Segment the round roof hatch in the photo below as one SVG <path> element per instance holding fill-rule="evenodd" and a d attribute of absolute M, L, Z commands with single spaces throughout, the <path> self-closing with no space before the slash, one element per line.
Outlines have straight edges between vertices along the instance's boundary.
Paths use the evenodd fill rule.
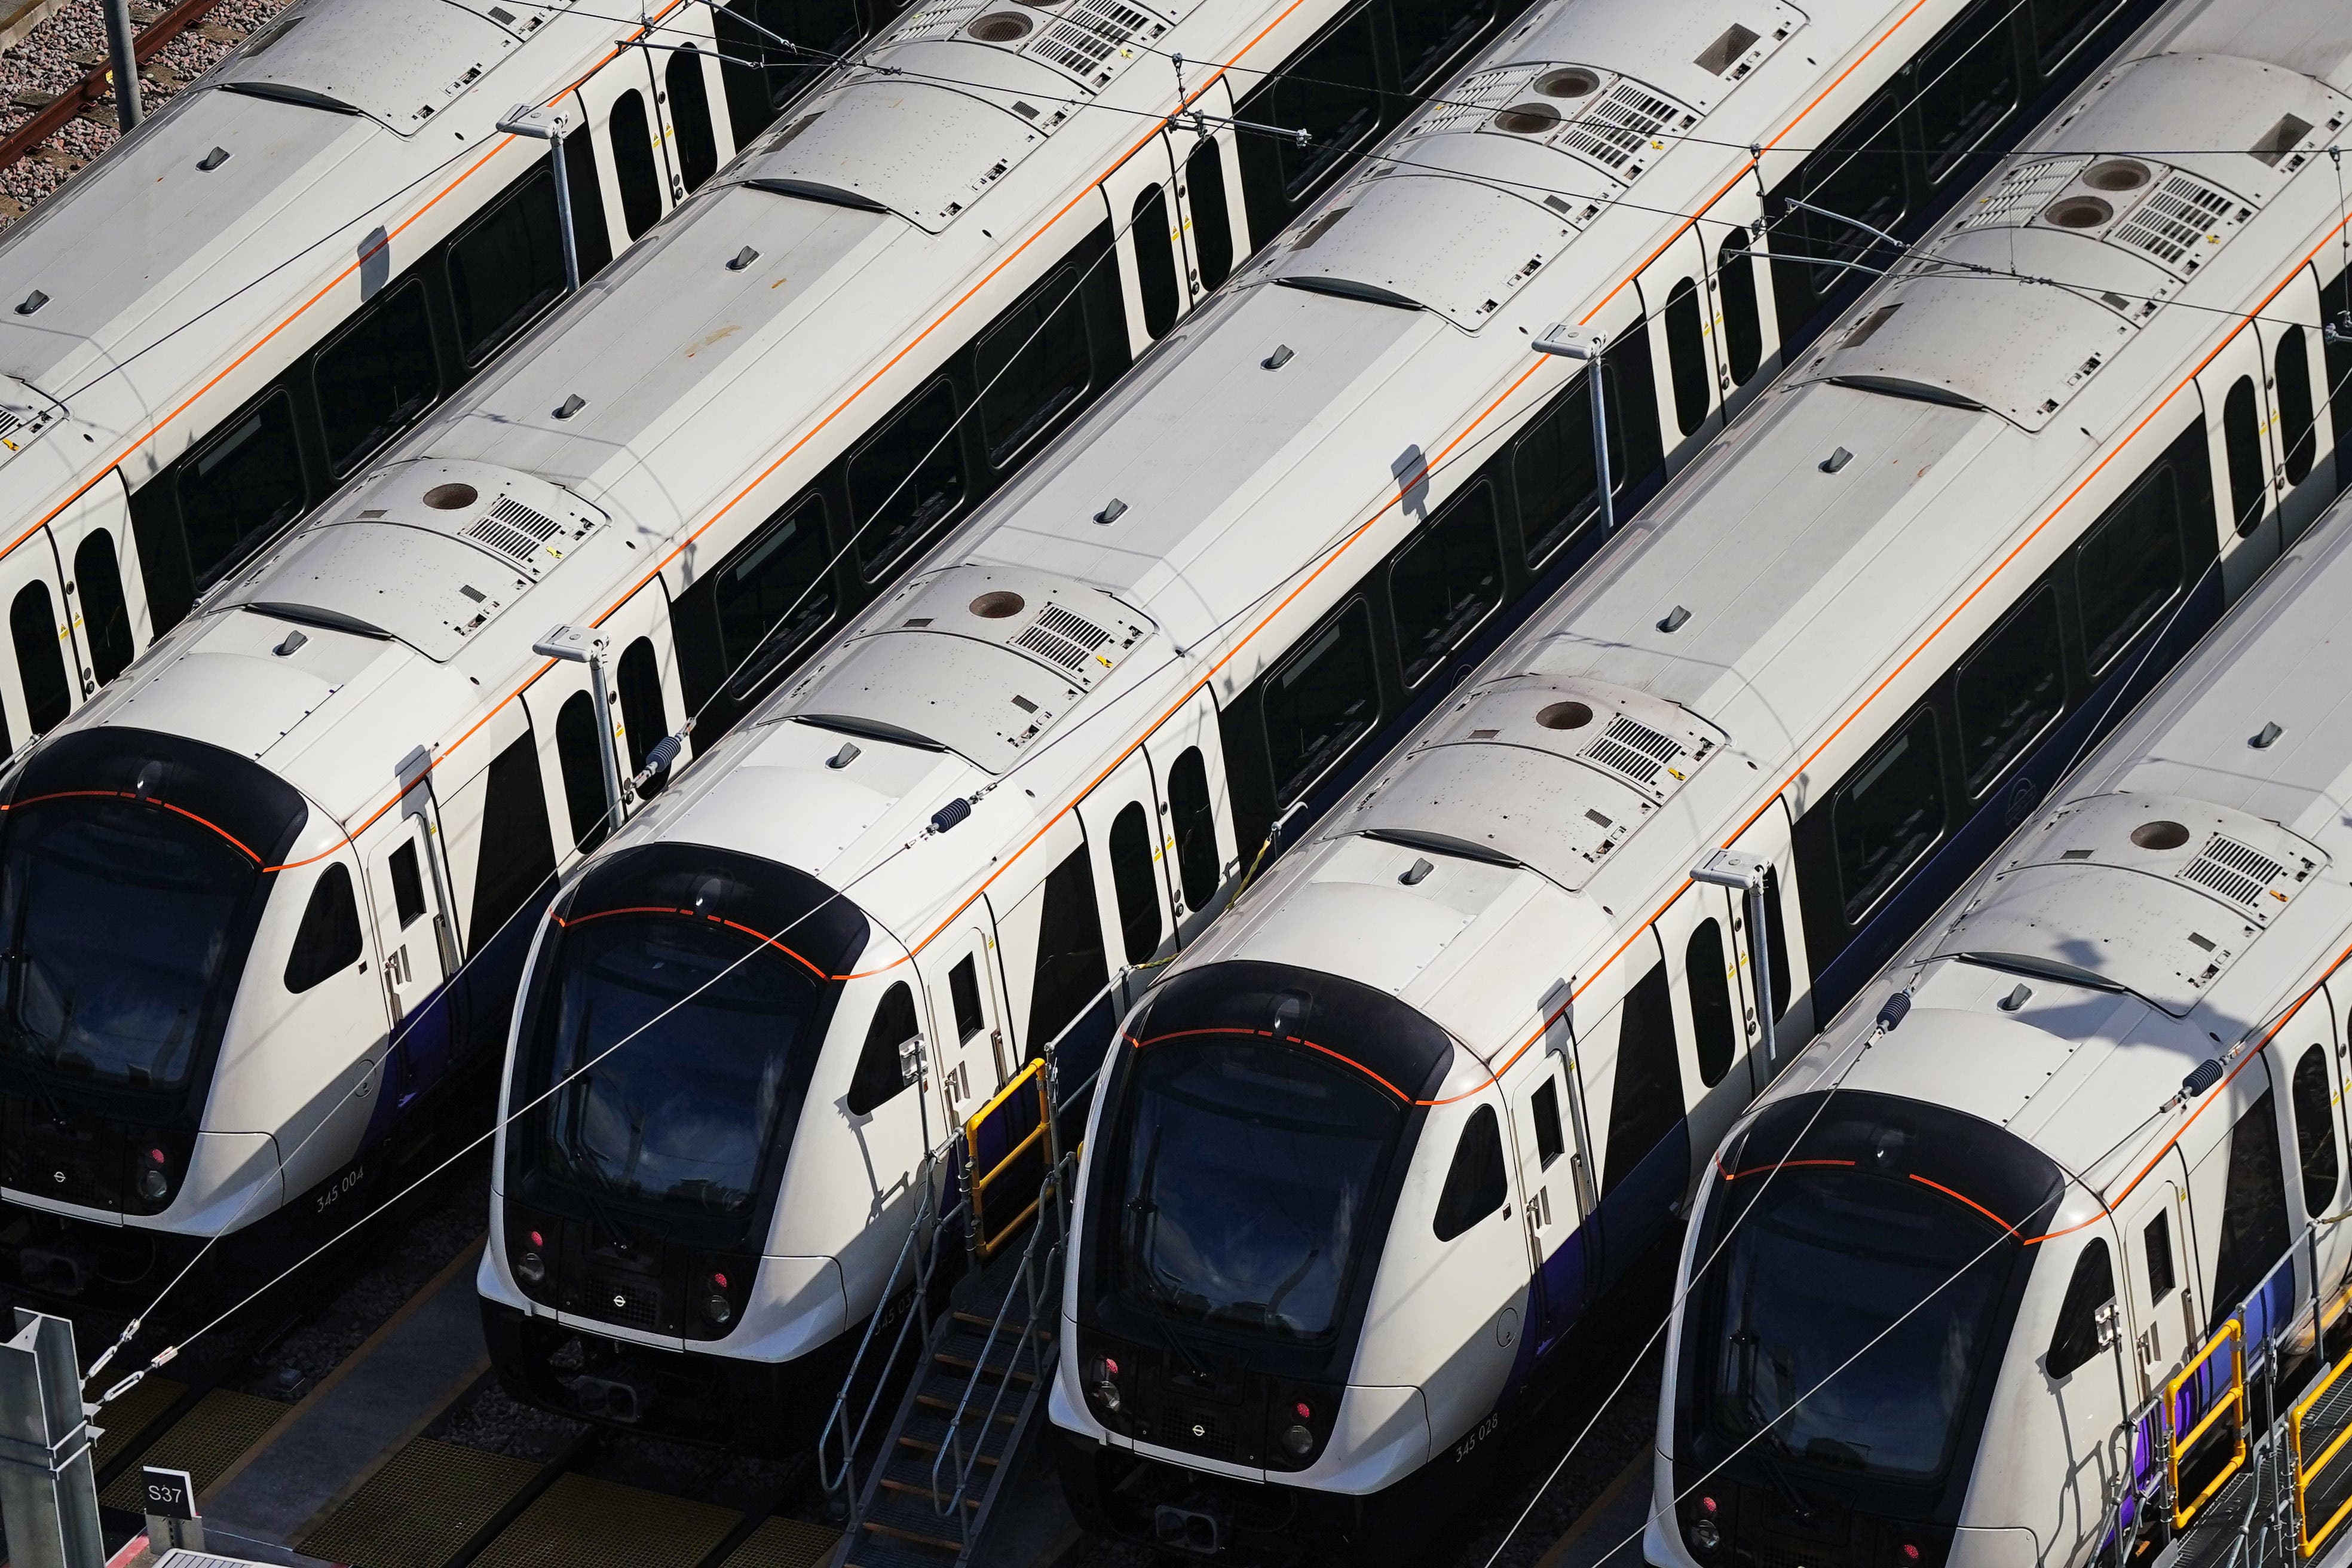
<path fill-rule="evenodd" d="M 460 482 L 451 482 L 436 486 L 428 489 L 422 498 L 425 505 L 434 510 L 460 510 L 474 505 L 478 499 L 478 492 L 473 486 Z"/>
<path fill-rule="evenodd" d="M 1588 725 L 1593 718 L 1593 710 L 1582 701 L 1568 700 L 1551 704 L 1539 710 L 1535 719 L 1539 726 L 1554 730 L 1575 730 Z"/>
<path fill-rule="evenodd" d="M 1590 96 L 1600 88 L 1600 77 L 1593 70 L 1581 67 L 1566 67 L 1547 71 L 1538 77 L 1533 84 L 1534 90 L 1543 96 L 1560 99 L 1579 99 Z"/>
<path fill-rule="evenodd" d="M 1518 135 L 1538 135 L 1549 132 L 1562 122 L 1560 112 L 1549 102 L 1528 101 L 1502 110 L 1494 116 L 1493 124 L 1498 130 Z"/>
<path fill-rule="evenodd" d="M 2096 196 L 2074 195 L 2055 202 L 2044 210 L 2042 216 L 2045 221 L 2055 226 L 2079 230 L 2097 227 L 2110 221 L 2115 216 L 2115 210 L 2109 203 Z"/>
<path fill-rule="evenodd" d="M 2164 851 L 2179 847 L 2188 841 L 2189 835 L 2185 826 L 2172 820 L 2158 819 L 2147 822 L 2133 830 L 2129 837 L 2136 847 L 2153 851 Z"/>
<path fill-rule="evenodd" d="M 982 594 L 971 600 L 969 605 L 970 612 L 977 617 L 993 619 L 1007 618 L 1019 614 L 1026 605 L 1022 595 L 1009 591 L 999 590 Z"/>
<path fill-rule="evenodd" d="M 2153 172 L 2147 165 L 2136 160 L 2120 158 L 2106 160 L 2094 164 L 2081 175 L 2082 183 L 2096 190 L 2116 192 L 2136 190 L 2147 184 L 2152 178 Z"/>
<path fill-rule="evenodd" d="M 997 11 L 982 15 L 967 26 L 966 34 L 980 41 L 994 44 L 1008 44 L 1020 40 L 1034 29 L 1033 18 L 1017 12 Z"/>

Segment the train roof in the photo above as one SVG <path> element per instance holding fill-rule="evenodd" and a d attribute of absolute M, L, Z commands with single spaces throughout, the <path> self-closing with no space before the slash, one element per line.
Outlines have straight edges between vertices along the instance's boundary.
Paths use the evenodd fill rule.
<path fill-rule="evenodd" d="M 186 401 L 220 365 L 279 324 L 288 306 L 328 287 L 363 254 L 388 244 L 383 234 L 436 174 L 453 181 L 501 140 L 494 125 L 520 97 L 536 100 L 585 72 L 611 49 L 617 25 L 608 16 L 574 15 L 567 0 L 303 0 L 271 22 L 0 237 L 0 483 L 36 521 L 85 484 L 97 446 L 110 458 Z M 126 459 L 134 483 L 178 455 L 152 444 Z M 375 202 L 352 193 L 391 193 Z"/>
<path fill-rule="evenodd" d="M 1462 694 L 1326 819 L 1318 842 L 1283 863 L 1181 965 L 1244 955 L 1309 964 L 1394 990 L 1494 1063 L 1518 1048 L 1572 986 L 1580 1017 L 1601 1016 L 1651 962 L 1625 960 L 1659 897 L 1783 785 L 1800 811 L 1811 786 L 1801 770 L 1874 692 L 1904 704 L 1909 655 L 1994 570 L 2039 571 L 2058 543 L 2042 530 L 2092 448 L 2124 437 L 2151 402 L 2187 376 L 2231 313 L 2262 298 L 2340 216 L 2326 173 L 2295 182 L 2348 105 L 2316 77 L 2277 85 L 2260 112 L 2228 99 L 2251 71 L 2288 69 L 2240 52 L 2262 47 L 2333 79 L 2352 58 L 2339 32 L 2323 50 L 2324 6 L 2285 17 L 2269 10 L 2231 33 L 2196 16 L 2158 25 L 2144 52 L 2194 35 L 2200 53 L 2145 52 L 2108 71 L 1913 256 L 1475 677 Z M 2160 193 L 2183 181 L 2229 197 L 2202 249 L 2162 257 L 2123 209 L 2084 232 L 2041 217 L 2115 148 L 2185 147 L 2243 132 L 2249 153 L 2146 164 L 2144 183 Z M 2015 240 L 2022 272 L 2093 282 L 2092 297 L 1980 270 L 1979 247 Z M 2299 141 L 2275 155 L 2248 127 L 2276 124 L 2282 106 L 2297 115 Z M 2072 333 L 2073 344 L 2018 367 L 2000 346 Z M 1458 851 L 1409 888 L 1394 879 L 1417 849 Z M 2140 436 L 2122 472 L 2158 455 L 2154 433 Z M 2100 298 L 2118 273 L 2137 279 L 2129 298 Z M 1997 383 L 2012 367 L 2029 390 Z"/>

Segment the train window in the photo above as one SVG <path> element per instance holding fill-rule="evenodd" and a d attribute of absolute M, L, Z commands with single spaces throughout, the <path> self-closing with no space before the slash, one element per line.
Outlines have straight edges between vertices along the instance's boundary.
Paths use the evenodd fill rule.
<path fill-rule="evenodd" d="M 564 290 L 565 277 L 551 165 L 544 163 L 449 242 L 446 269 L 461 348 L 467 364 L 478 365 Z"/>
<path fill-rule="evenodd" d="M 362 955 L 362 936 L 352 877 L 343 863 L 331 863 L 317 879 L 298 927 L 283 977 L 288 993 L 300 994 L 345 969 L 358 965 Z"/>
<path fill-rule="evenodd" d="M 1108 837 L 1108 848 L 1125 954 L 1129 966 L 1147 963 L 1156 952 L 1163 929 L 1161 904 L 1149 814 L 1143 804 L 1132 801 L 1117 815 Z"/>
<path fill-rule="evenodd" d="M 650 637 L 638 637 L 625 649 L 617 662 L 616 680 L 632 773 L 645 770 L 653 747 L 668 732 L 657 657 Z M 648 780 L 640 794 L 650 797 L 667 783 L 666 775 Z"/>
<path fill-rule="evenodd" d="M 2289 1245 L 2290 1236 L 2274 1104 L 2271 1091 L 2265 1090 L 2233 1125 L 2231 1133 L 2219 1248 L 2211 1290 L 2209 1333 L 2217 1329 L 2263 1280 Z"/>
<path fill-rule="evenodd" d="M 664 73 L 681 184 L 690 194 L 715 174 L 718 163 L 715 132 L 712 122 L 702 56 L 691 43 L 679 46 L 671 55 Z"/>
<path fill-rule="evenodd" d="M 2311 393 L 2306 336 L 2302 326 L 2287 327 L 2275 348 L 2273 365 L 2279 416 L 2279 437 L 2284 449 L 2285 476 L 2290 483 L 2300 484 L 2311 473 L 2315 455 L 2315 416 Z"/>
<path fill-rule="evenodd" d="M 1461 646 L 1499 601 L 1504 578 L 1492 486 L 1481 479 L 1441 507 L 1432 523 L 1399 550 L 1389 573 L 1389 588 L 1405 681 L 1412 686 L 1439 668 L 1453 651 Z"/>
<path fill-rule="evenodd" d="M 1211 291 L 1221 285 L 1231 273 L 1234 257 L 1234 236 L 1221 148 L 1213 139 L 1202 139 L 1185 161 L 1185 184 L 1201 289 Z"/>
<path fill-rule="evenodd" d="M 1492 1105 L 1481 1105 L 1473 1110 L 1460 1135 L 1435 1211 L 1433 1228 L 1437 1240 L 1450 1242 L 1506 1205 L 1508 1193 L 1499 1120 Z"/>
<path fill-rule="evenodd" d="M 1919 709 L 1841 784 L 1831 800 L 1832 820 L 1844 912 L 1849 923 L 1857 923 L 1943 835 L 1948 813 L 1934 711 Z"/>
<path fill-rule="evenodd" d="M 660 181 L 643 94 L 634 89 L 622 93 L 612 105 L 609 124 L 616 184 L 621 194 L 624 223 L 632 240 L 644 236 L 661 216 Z"/>
<path fill-rule="evenodd" d="M 426 903 L 415 839 L 412 837 L 404 842 L 387 858 L 386 865 L 393 893 L 398 928 L 404 931 L 425 914 Z"/>
<path fill-rule="evenodd" d="M 2352 396 L 2344 395 L 2345 389 L 2352 383 L 2352 334 L 2321 333 L 2323 377 L 2334 444 L 2340 447 L 2352 445 Z M 2336 321 L 2352 309 L 2352 268 L 2347 268 L 2321 290 L 2321 320 Z"/>
<path fill-rule="evenodd" d="M 527 731 L 495 758 L 487 770 L 480 845 L 470 922 L 473 950 L 478 952 L 494 940 L 506 922 L 552 884 L 556 860 L 533 738 Z"/>
<path fill-rule="evenodd" d="M 1599 512 L 1588 374 L 1581 372 L 1559 391 L 1515 444 L 1512 457 L 1527 564 L 1537 570 Z M 1621 389 L 1612 367 L 1604 364 L 1603 383 L 1610 464 L 1613 489 L 1622 489 L 1626 461 Z"/>
<path fill-rule="evenodd" d="M 1662 960 L 1628 994 L 1619 1010 L 1618 1049 L 1614 1070 L 1602 1192 L 1612 1192 L 1679 1123 L 1685 1112 L 1666 967 Z"/>
<path fill-rule="evenodd" d="M 1221 878 L 1213 805 L 1207 781 L 1204 758 L 1199 747 L 1190 747 L 1176 759 L 1168 774 L 1168 788 L 1178 866 L 1185 904 L 1194 911 L 1205 908 L 1214 897 Z"/>
<path fill-rule="evenodd" d="M 1175 259 L 1176 237 L 1162 186 L 1153 184 L 1139 195 L 1132 207 L 1131 238 L 1137 260 L 1137 280 L 1146 334 L 1155 342 L 1168 331 L 1181 312 L 1181 294 Z"/>
<path fill-rule="evenodd" d="M 2063 712 L 2065 703 L 2058 600 L 2053 585 L 2042 583 L 1966 657 L 1958 668 L 1955 689 L 1961 768 L 1970 791 L 1981 791 Z"/>
<path fill-rule="evenodd" d="M 2042 70 L 2046 75 L 2054 69 L 2116 9 L 2120 0 L 2032 0 L 2032 9 L 2035 47 Z"/>
<path fill-rule="evenodd" d="M 1790 966 L 1790 953 L 1787 935 L 1777 868 L 1767 866 L 1764 876 L 1764 897 L 1768 952 L 1767 973 L 1772 995 L 1772 1016 L 1776 1023 L 1786 1016 L 1793 999 Z"/>
<path fill-rule="evenodd" d="M 2161 462 L 2101 517 L 2075 550 L 2075 574 L 2086 662 L 2093 675 L 2102 672 L 2179 590 L 2186 567 L 2180 542 L 2179 486 L 2170 464 Z"/>
<path fill-rule="evenodd" d="M 1294 133 L 1276 140 L 1276 163 L 1285 200 L 1294 206 L 1304 200 L 1319 178 L 1334 168 L 1378 125 L 1381 105 L 1371 14 L 1369 5 L 1361 5 L 1337 23 L 1289 69 L 1274 77 L 1264 118 L 1289 132 L 1306 136 L 1302 146 Z"/>
<path fill-rule="evenodd" d="M 2257 393 L 2252 376 L 2240 376 L 2223 400 L 2222 430 L 2231 502 L 2231 518 L 2238 534 L 2250 534 L 2261 521 L 2266 502 L 2266 482 L 2261 437 Z"/>
<path fill-rule="evenodd" d="M 610 262 L 612 256 L 610 231 L 606 216 L 593 134 L 576 127 L 564 139 L 566 156 L 566 182 L 571 196 L 574 223 L 573 241 L 579 276 L 585 279 L 593 277 Z"/>
<path fill-rule="evenodd" d="M 786 103 L 826 68 L 829 58 L 854 46 L 864 32 L 854 0 L 734 0 L 732 5 L 712 11 L 735 142 L 741 149 L 772 122 Z"/>
<path fill-rule="evenodd" d="M 1393 20 L 1400 79 L 1408 94 L 1430 84 L 1486 26 L 1495 13 L 1491 0 L 1391 0 L 1389 9 Z"/>
<path fill-rule="evenodd" d="M 322 425 L 329 468 L 338 478 L 347 473 L 375 448 L 422 414 L 436 397 L 439 388 L 423 281 L 412 278 L 379 297 L 334 340 L 320 350 L 310 372 Z"/>
<path fill-rule="evenodd" d="M 1670 292 L 1663 315 L 1677 427 L 1684 436 L 1696 432 L 1711 410 L 1713 377 L 1704 337 L 1705 319 L 1695 282 L 1687 278 L 1679 280 Z"/>
<path fill-rule="evenodd" d="M 111 535 L 103 529 L 92 531 L 75 551 L 74 576 L 94 675 L 100 683 L 109 681 L 131 661 L 135 651 L 129 609 Z"/>
<path fill-rule="evenodd" d="M 1843 127 L 1829 143 L 1811 153 L 1793 178 L 1793 193 L 1822 212 L 1792 210 L 1788 216 L 1793 249 L 1801 258 L 1790 269 L 1790 287 L 1777 291 L 1783 297 L 1783 339 L 1842 284 L 1863 276 L 1852 268 L 1871 264 L 1873 253 L 1885 248 L 1872 231 L 1890 231 L 1901 222 L 1908 205 L 1906 163 L 1899 128 L 1906 85 L 1898 81 L 1883 89 Z"/>
<path fill-rule="evenodd" d="M 55 603 L 46 584 L 37 580 L 25 585 L 13 600 L 10 615 L 10 630 L 32 734 L 40 735 L 67 716 L 72 705 L 71 690 L 63 657 L 64 629 L 57 618 Z"/>
<path fill-rule="evenodd" d="M 900 1046 L 920 1034 L 911 988 L 906 982 L 894 983 L 883 994 L 866 1034 L 845 1102 L 851 1115 L 866 1116 L 909 1087 L 902 1064 Z"/>
<path fill-rule="evenodd" d="M 1265 684 L 1262 708 L 1278 802 L 1285 805 L 1301 795 L 1354 742 L 1377 725 L 1381 707 L 1369 610 L 1360 599 L 1344 607 L 1323 629 L 1300 647 Z"/>
<path fill-rule="evenodd" d="M 604 763 L 598 749 L 610 742 L 599 734 L 592 694 L 583 689 L 567 698 L 558 713 L 555 727 L 556 746 L 569 822 L 577 849 L 585 855 L 609 837 L 608 808 L 604 784 Z"/>
<path fill-rule="evenodd" d="M 2334 1092 L 2325 1047 L 2314 1044 L 2298 1061 L 2292 1079 L 2292 1100 L 2306 1215 L 2315 1219 L 2330 1209 L 2337 1186 L 2340 1169 L 2335 1126 Z"/>
<path fill-rule="evenodd" d="M 859 563 L 869 581 L 954 511 L 965 490 L 961 446 L 957 438 L 955 396 L 949 383 L 942 378 L 912 397 L 848 460 L 846 483 L 857 529 L 856 548 Z"/>
<path fill-rule="evenodd" d="M 182 466 L 175 484 L 194 588 L 201 591 L 241 557 L 247 547 L 305 510 L 306 497 L 293 425 L 291 400 L 285 391 L 274 391 Z"/>
<path fill-rule="evenodd" d="M 783 507 L 713 573 L 712 598 L 730 693 L 748 693 L 831 620 L 836 605 L 829 566 L 824 503 L 821 495 L 811 490 Z"/>
<path fill-rule="evenodd" d="M 1094 879 L 1087 847 L 1083 844 L 1049 874 L 1044 886 L 1027 1041 L 1032 1057 L 1063 1032 L 1108 985 L 1108 976 Z"/>
<path fill-rule="evenodd" d="M 2177 1284 L 2168 1215 L 2159 1211 L 2143 1230 L 2143 1246 L 2150 1305 L 2159 1304 L 2169 1296 Z"/>
<path fill-rule="evenodd" d="M 1727 1075 L 1737 1054 L 1737 1031 L 1729 986 L 1729 970 L 1721 926 L 1711 917 L 1697 923 L 1687 942 L 1685 960 L 1696 1058 L 1702 1083 L 1712 1088 Z"/>
<path fill-rule="evenodd" d="M 949 977 L 950 996 L 959 1041 L 968 1041 L 980 1033 L 986 1024 L 980 992 L 975 956 L 969 954 L 952 967 Z"/>
<path fill-rule="evenodd" d="M 2014 33 L 2008 24 L 2014 0 L 1984 0 L 1946 28 L 1924 51 L 1912 76 L 1922 83 L 1917 99 L 1928 182 L 1938 185 L 1957 173 L 1971 179 L 1983 169 L 1967 157 L 2005 121 L 2018 101 L 2020 79 Z"/>
<path fill-rule="evenodd" d="M 980 339 L 976 350 L 981 429 L 991 464 L 1006 468 L 1064 413 L 1082 402 L 1093 380 L 1089 343 L 1079 269 L 1067 266 L 1055 272 L 1004 311 Z"/>
<path fill-rule="evenodd" d="M 2111 1256 L 2105 1237 L 2094 1237 L 2084 1246 L 2078 1258 L 2061 1306 L 2045 1362 L 2045 1373 L 2053 1380 L 2065 1377 L 2094 1358 L 2101 1347 L 2100 1310 L 2115 1301 L 2115 1285 Z"/>
<path fill-rule="evenodd" d="M 1538 1150 L 1539 1169 L 1548 1170 L 1565 1152 L 1565 1141 L 1559 1103 L 1559 1079 L 1547 1064 L 1547 1078 L 1529 1099 L 1530 1116 Z"/>
<path fill-rule="evenodd" d="M 1746 231 L 1735 230 L 1726 239 L 1718 254 L 1717 284 L 1723 325 L 1723 346 L 1733 385 L 1743 385 L 1757 373 L 1762 359 L 1761 321 L 1754 258 Z"/>

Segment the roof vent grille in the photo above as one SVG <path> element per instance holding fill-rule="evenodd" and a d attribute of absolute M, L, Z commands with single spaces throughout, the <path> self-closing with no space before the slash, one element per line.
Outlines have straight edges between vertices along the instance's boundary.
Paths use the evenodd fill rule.
<path fill-rule="evenodd" d="M 1071 671 L 1085 671 L 1096 650 L 1110 638 L 1108 632 L 1050 603 L 1035 622 L 1014 639 L 1014 646 L 1038 655 Z"/>
<path fill-rule="evenodd" d="M 2261 909 L 2260 898 L 2285 869 L 2284 865 L 2223 834 L 2215 833 L 2196 858 L 2179 871 L 2180 879 L 2193 882 L 2249 909 Z"/>
<path fill-rule="evenodd" d="M 1585 748 L 1581 756 L 1643 786 L 1652 785 L 1663 769 L 1683 752 L 1682 745 L 1671 737 L 1622 714 L 1613 719 L 1602 734 Z"/>
<path fill-rule="evenodd" d="M 5 437 L 16 429 L 23 421 L 14 411 L 0 406 L 0 437 Z"/>
<path fill-rule="evenodd" d="M 2176 271 L 2192 271 L 2201 261 L 2194 253 L 2200 244 L 2232 210 L 2234 198 L 2184 174 L 2174 173 L 2112 235 L 2116 243 L 2139 250 Z"/>
<path fill-rule="evenodd" d="M 1476 75 L 1463 82 L 1454 92 L 1447 94 L 1444 103 L 1407 130 L 1408 137 L 1417 137 L 1472 128 L 1491 110 L 1514 96 L 1534 73 L 1527 67 L 1510 67 Z"/>
<path fill-rule="evenodd" d="M 1107 61 L 1149 26 L 1155 37 L 1165 28 L 1147 14 L 1115 0 L 1085 0 L 1070 13 L 1053 21 L 1024 51 L 1055 65 L 1076 76 L 1107 81 L 1110 73 L 1102 68 Z"/>
<path fill-rule="evenodd" d="M 1110 638 L 1109 631 L 1082 618 L 1056 605 L 1049 603 L 1039 616 L 1037 626 L 1061 636 L 1092 652 Z"/>
<path fill-rule="evenodd" d="M 1555 143 L 1618 173 L 1625 172 L 1649 142 L 1677 118 L 1677 106 L 1631 80 L 1620 79 L 1605 100 L 1559 133 Z"/>
<path fill-rule="evenodd" d="M 2057 193 L 2068 185 L 2090 160 L 2085 156 L 2070 156 L 2026 163 L 2011 169 L 1997 188 L 1955 224 L 1955 232 L 1999 226 L 2020 226 L 2045 207 Z"/>
<path fill-rule="evenodd" d="M 539 547 L 554 535 L 560 526 L 555 520 L 509 497 L 502 497 L 489 515 L 480 520 L 467 531 L 466 536 L 520 561 L 530 561 Z"/>

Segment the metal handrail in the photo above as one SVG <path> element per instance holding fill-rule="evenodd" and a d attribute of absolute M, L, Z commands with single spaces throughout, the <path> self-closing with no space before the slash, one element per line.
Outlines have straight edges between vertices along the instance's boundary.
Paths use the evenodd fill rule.
<path fill-rule="evenodd" d="M 940 1249 L 923 1246 L 964 1212 L 961 1201 L 936 1216 L 932 1212 L 939 1185 L 932 1177 L 951 1145 L 926 1152 L 920 1173 L 921 1190 L 902 1246 L 827 1416 L 816 1447 L 820 1483 L 828 1495 L 845 1498 L 854 1507 L 857 1490 L 853 1468 L 889 1379 L 878 1374 L 854 1431 L 842 1431 L 855 1384 L 882 1324 L 882 1309 L 898 1296 L 899 1283 L 914 1258 L 915 1276 L 908 1287 L 913 1295 L 912 1307 L 902 1319 L 882 1365 L 886 1369 L 898 1363 L 909 1332 L 918 1322 L 922 1324 L 924 1344 L 929 1340 L 929 1290 Z M 841 1454 L 837 1471 L 830 1466 L 829 1444 L 840 1432 Z"/>
<path fill-rule="evenodd" d="M 2292 1407 L 2289 1418 L 2289 1436 L 2294 1468 L 2294 1507 L 2298 1555 L 2307 1559 L 2352 1512 L 2352 1497 L 2348 1497 L 2315 1535 L 2309 1529 L 2308 1496 L 2314 1481 L 2352 1440 L 2352 1424 L 2347 1424 L 2316 1457 L 2306 1464 L 2303 1450 L 2303 1421 L 2308 1413 L 2352 1364 L 2352 1359 L 2337 1363 Z"/>
<path fill-rule="evenodd" d="M 2167 1384 L 2163 1412 L 2167 1439 L 2168 1482 L 2173 1496 L 2174 1528 L 2183 1530 L 2232 1476 L 2244 1467 L 2248 1452 L 2244 1387 L 2245 1336 L 2242 1318 L 2233 1315 Z M 2200 1440 L 2226 1411 L 2237 1413 L 2234 1454 L 2196 1499 L 2184 1502 L 2179 1492 L 2179 1468 L 2182 1452 Z M 2231 1373 L 2228 1394 L 2217 1400 L 2184 1436 L 2175 1427 L 2179 1393 L 2227 1342 L 2231 1351 Z"/>

